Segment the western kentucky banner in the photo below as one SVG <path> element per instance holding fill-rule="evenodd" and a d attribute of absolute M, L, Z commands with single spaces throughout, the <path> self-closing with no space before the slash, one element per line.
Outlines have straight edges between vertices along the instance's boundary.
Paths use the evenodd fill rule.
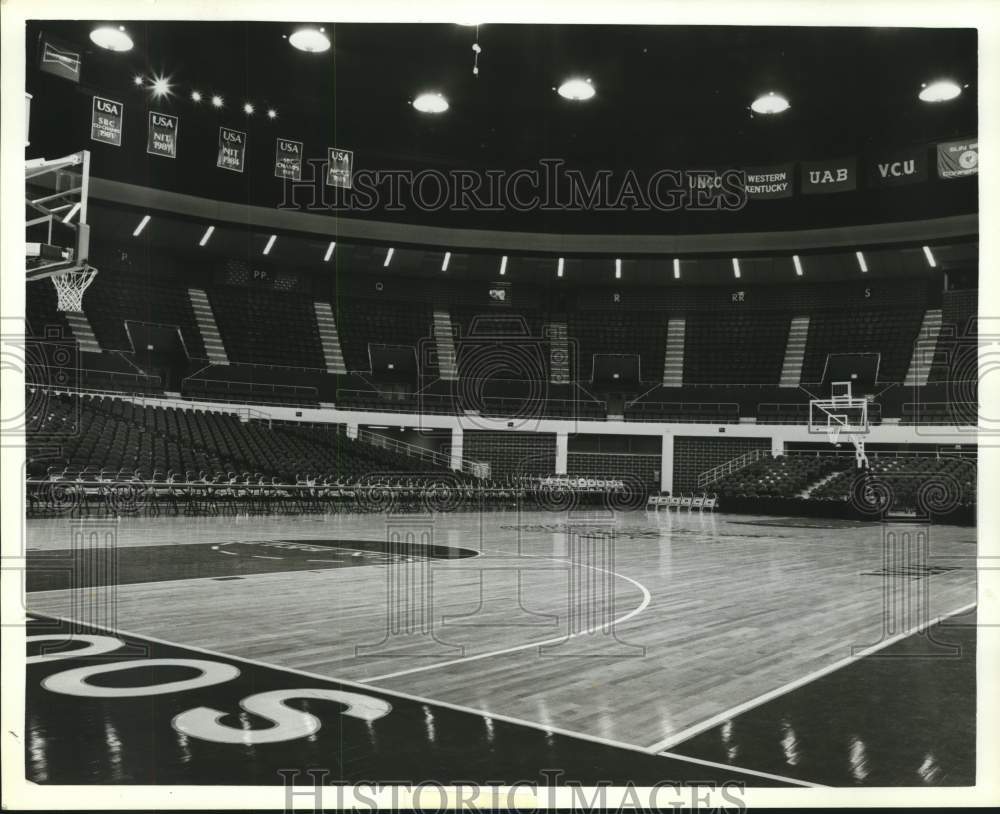
<path fill-rule="evenodd" d="M 803 194 L 816 194 L 852 191 L 857 188 L 857 161 L 854 157 L 828 161 L 810 162 L 802 162 L 801 167 L 801 176 L 800 189 Z"/>
<path fill-rule="evenodd" d="M 923 147 L 877 157 L 868 164 L 868 179 L 870 184 L 874 186 L 892 186 L 924 181 L 927 177 L 927 149 Z"/>
<path fill-rule="evenodd" d="M 792 197 L 793 191 L 793 164 L 781 164 L 772 166 L 745 168 L 745 188 L 748 198 L 762 200 Z"/>
<path fill-rule="evenodd" d="M 276 139 L 275 177 L 296 180 L 301 180 L 303 146 L 302 142 L 280 138 Z"/>
<path fill-rule="evenodd" d="M 352 188 L 353 152 L 336 148 L 328 148 L 328 154 L 327 185 L 344 188 Z"/>
<path fill-rule="evenodd" d="M 217 167 L 241 173 L 244 171 L 247 136 L 245 132 L 239 131 L 224 127 L 219 128 Z"/>
<path fill-rule="evenodd" d="M 179 121 L 177 116 L 150 111 L 149 116 L 147 142 L 147 153 L 170 158 L 177 158 L 177 144 Z"/>
<path fill-rule="evenodd" d="M 978 139 L 964 140 L 937 144 L 937 156 L 938 174 L 940 178 L 947 179 L 965 177 L 978 174 Z"/>
<path fill-rule="evenodd" d="M 122 140 L 123 110 L 123 103 L 94 95 L 92 103 L 92 113 L 91 140 L 115 146 L 121 146 Z"/>
<path fill-rule="evenodd" d="M 39 40 L 39 70 L 79 83 L 81 67 L 81 52 L 44 33 Z"/>

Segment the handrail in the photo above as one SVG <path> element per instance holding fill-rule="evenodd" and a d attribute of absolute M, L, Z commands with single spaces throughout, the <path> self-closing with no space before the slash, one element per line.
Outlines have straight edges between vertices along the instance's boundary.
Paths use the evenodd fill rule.
<path fill-rule="evenodd" d="M 726 475 L 736 472 L 757 461 L 766 454 L 770 454 L 770 450 L 762 449 L 757 449 L 743 454 L 699 474 L 697 480 L 697 487 L 702 488 L 716 482 Z"/>
<path fill-rule="evenodd" d="M 450 468 L 453 462 L 450 455 L 442 453 L 365 430 L 358 430 L 357 439 L 376 447 L 389 450 L 396 453 L 426 461 Z M 489 463 L 460 458 L 459 463 L 460 471 L 481 479 L 489 477 L 491 468 Z"/>

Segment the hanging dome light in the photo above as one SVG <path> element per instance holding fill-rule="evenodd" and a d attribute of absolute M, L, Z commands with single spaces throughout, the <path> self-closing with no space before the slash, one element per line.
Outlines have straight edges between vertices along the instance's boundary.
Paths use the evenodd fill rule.
<path fill-rule="evenodd" d="M 951 80 L 940 80 L 930 83 L 924 83 L 918 95 L 920 100 L 930 103 L 938 103 L 948 101 L 958 97 L 962 92 L 962 88 L 955 82 Z"/>
<path fill-rule="evenodd" d="M 751 109 L 755 112 L 762 115 L 772 115 L 781 113 L 789 109 L 790 104 L 785 97 L 772 91 L 760 96 L 752 102 Z"/>
<path fill-rule="evenodd" d="M 126 33 L 124 26 L 112 27 L 114 26 L 103 26 L 95 29 L 90 33 L 90 38 L 93 43 L 98 46 L 105 49 L 117 52 L 125 52 L 133 49 L 133 41 L 130 36 Z"/>
<path fill-rule="evenodd" d="M 296 48 L 303 51 L 313 53 L 319 53 L 327 51 L 331 46 L 331 42 L 325 33 L 325 29 L 304 28 L 296 31 L 289 37 L 289 42 Z"/>
<path fill-rule="evenodd" d="M 419 95 L 412 103 L 413 107 L 420 112 L 424 113 L 435 114 L 443 113 L 449 109 L 449 104 L 443 95 L 437 92 L 427 92 Z"/>
<path fill-rule="evenodd" d="M 559 95 L 567 99 L 574 101 L 583 101 L 591 99 L 596 93 L 590 79 L 572 78 L 565 81 L 559 86 L 558 91 Z"/>

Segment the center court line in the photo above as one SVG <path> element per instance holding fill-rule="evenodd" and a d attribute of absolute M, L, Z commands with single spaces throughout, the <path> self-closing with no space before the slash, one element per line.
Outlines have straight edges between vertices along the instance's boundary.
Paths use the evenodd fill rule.
<path fill-rule="evenodd" d="M 532 721 L 463 705 L 416 695 L 399 690 L 371 686 L 361 682 L 330 676 L 201 647 L 155 637 L 148 634 L 133 632 L 63 616 L 55 616 L 28 611 L 28 616 L 51 619 L 81 625 L 115 634 L 143 639 L 159 644 L 185 649 L 207 655 L 299 675 L 310 679 L 333 682 L 360 690 L 376 691 L 380 693 L 518 725 L 552 734 L 556 734 L 635 752 L 648 753 L 643 747 L 590 734 L 547 725 Z M 724 766 L 730 771 L 782 781 L 796 786 L 826 788 L 826 785 L 734 766 Z M 693 763 L 706 763 L 698 759 L 680 756 L 675 759 Z"/>
<path fill-rule="evenodd" d="M 525 649 L 560 643 L 579 636 L 592 633 L 606 625 L 602 623 L 577 632 L 479 654 L 471 655 L 427 665 L 414 667 L 365 679 L 366 683 L 387 680 L 406 675 L 432 670 L 519 651 Z M 636 586 L 643 593 L 643 599 L 640 605 L 622 616 L 610 621 L 612 627 L 624 622 L 642 612 L 650 603 L 651 595 L 646 587 L 632 578 L 614 571 L 584 564 L 585 567 L 597 572 L 605 573 L 625 580 Z M 574 565 L 568 560 L 544 556 L 519 553 L 518 556 L 549 560 Z M 491 551 L 503 554 L 508 554 L 501 550 L 484 548 L 480 551 Z"/>
<path fill-rule="evenodd" d="M 944 620 L 964 613 L 976 607 L 977 602 L 972 602 L 950 612 L 927 621 L 854 654 L 821 668 L 750 700 L 735 706 L 699 723 L 678 732 L 648 747 L 646 751 L 654 753 L 675 755 L 675 753 L 665 751 L 678 744 L 736 716 L 827 675 L 877 652 Z"/>

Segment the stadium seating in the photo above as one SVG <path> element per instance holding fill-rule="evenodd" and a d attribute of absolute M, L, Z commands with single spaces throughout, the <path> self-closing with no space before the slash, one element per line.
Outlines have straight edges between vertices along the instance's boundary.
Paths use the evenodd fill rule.
<path fill-rule="evenodd" d="M 778 385 L 787 342 L 791 315 L 781 312 L 760 311 L 752 313 L 730 314 L 714 314 L 702 313 L 689 316 L 686 321 L 684 384 L 751 384 Z"/>

